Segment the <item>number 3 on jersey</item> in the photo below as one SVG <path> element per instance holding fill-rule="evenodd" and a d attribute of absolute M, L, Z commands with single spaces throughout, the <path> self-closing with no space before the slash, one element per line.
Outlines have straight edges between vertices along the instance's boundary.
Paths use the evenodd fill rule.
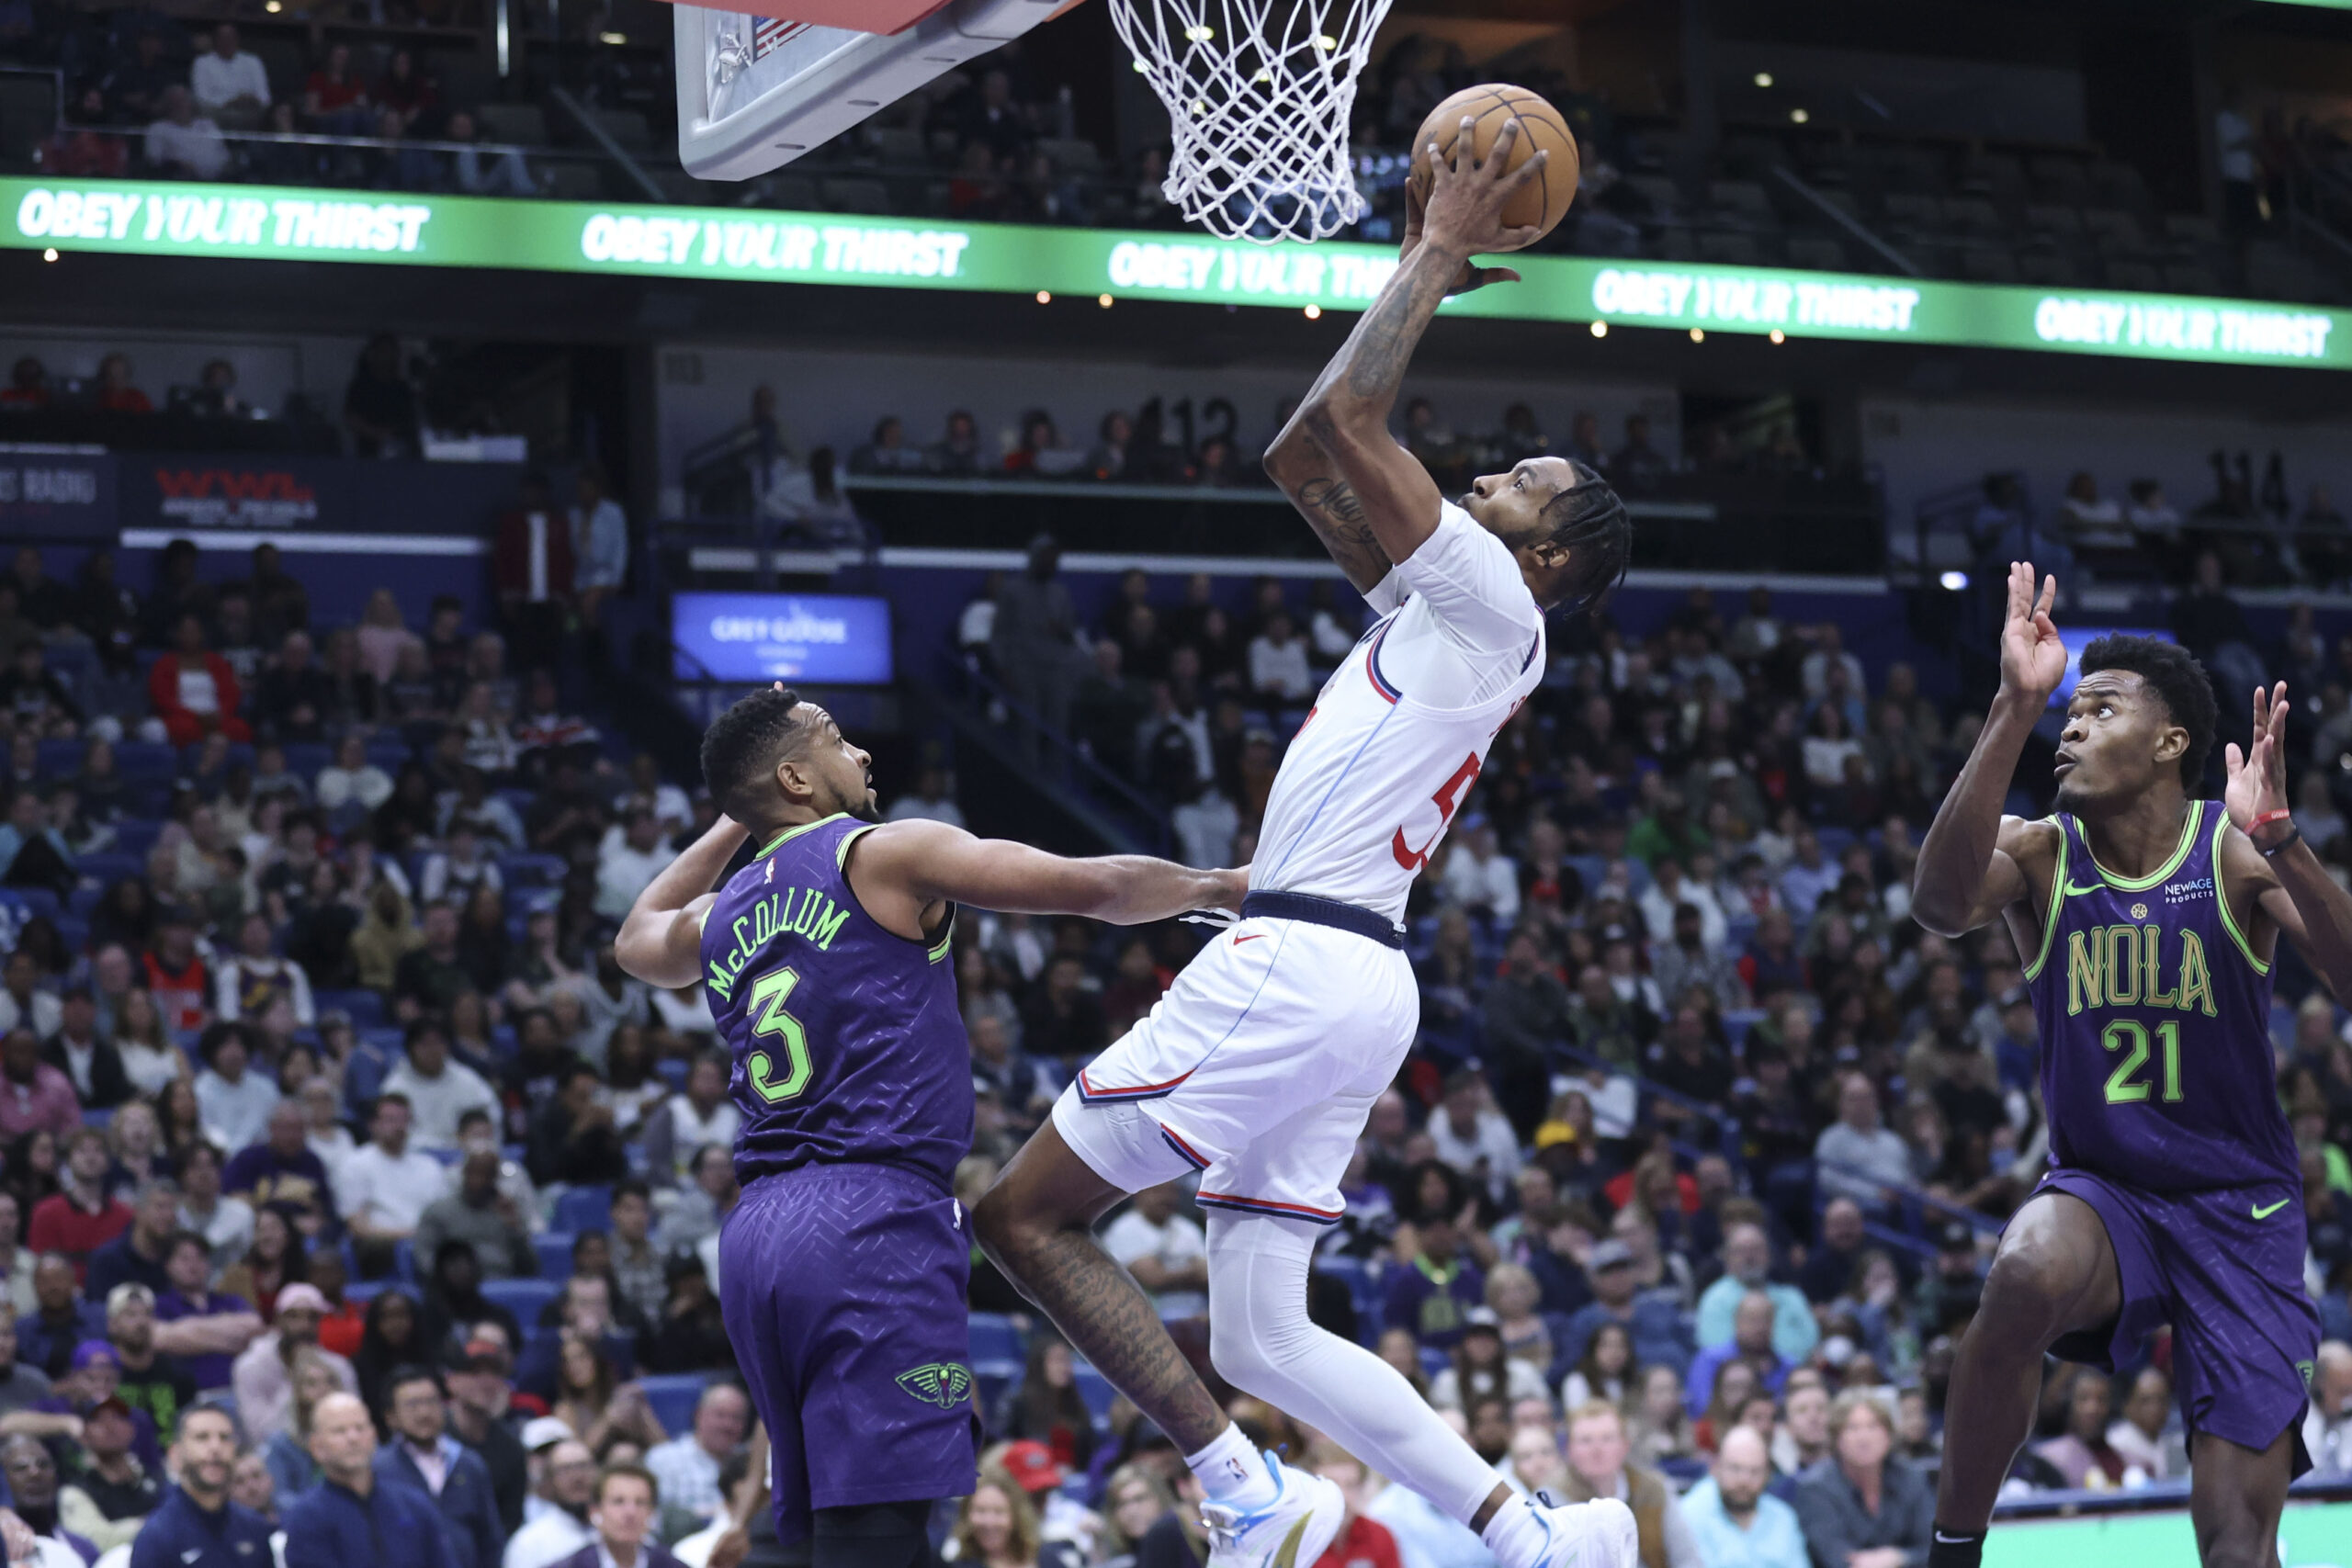
<path fill-rule="evenodd" d="M 1392 840 L 1392 852 L 1397 863 L 1408 872 L 1419 872 L 1447 829 L 1469 784 L 1476 780 L 1482 769 L 1481 758 L 1472 753 L 1430 798 L 1437 818 L 1433 828 L 1429 827 L 1427 807 L 1416 807 L 1413 819 L 1396 829 Z M 1409 828 L 1422 840 L 1419 850 L 1410 848 L 1406 830 Z"/>
<path fill-rule="evenodd" d="M 800 978 L 793 968 L 784 967 L 767 973 L 756 981 L 747 998 L 746 1012 L 755 1020 L 752 1032 L 754 1040 L 779 1036 L 785 1059 L 782 1077 L 775 1077 L 775 1063 L 765 1050 L 755 1050 L 748 1059 L 748 1084 L 764 1101 L 778 1102 L 795 1098 L 805 1090 L 813 1072 L 805 1031 L 799 1021 L 785 1010 L 785 1005 Z"/>

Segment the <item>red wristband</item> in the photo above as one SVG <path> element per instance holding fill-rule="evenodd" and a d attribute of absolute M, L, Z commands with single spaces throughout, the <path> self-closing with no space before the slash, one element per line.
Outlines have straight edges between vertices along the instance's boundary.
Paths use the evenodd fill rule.
<path fill-rule="evenodd" d="M 2276 821 L 2290 818 L 2292 813 L 2290 808 L 2282 807 L 2256 815 L 2250 823 L 2247 831 L 2251 831 Z"/>

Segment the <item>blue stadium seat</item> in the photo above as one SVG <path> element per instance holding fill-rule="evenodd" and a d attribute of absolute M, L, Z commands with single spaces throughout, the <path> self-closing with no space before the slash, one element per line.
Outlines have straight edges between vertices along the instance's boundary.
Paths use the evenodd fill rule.
<path fill-rule="evenodd" d="M 347 1301 L 363 1306 L 388 1289 L 394 1288 L 398 1282 L 393 1280 L 351 1280 L 345 1286 L 344 1294 Z"/>
<path fill-rule="evenodd" d="M 1431 1347 L 1424 1346 L 1419 1348 L 1419 1353 L 1424 1374 L 1433 1381 L 1452 1365 L 1450 1357 L 1446 1351 Z"/>
<path fill-rule="evenodd" d="M 535 1279 L 485 1280 L 481 1288 L 485 1299 L 506 1309 L 526 1328 L 537 1322 L 540 1314 L 560 1293 L 562 1287 L 558 1281 Z"/>
<path fill-rule="evenodd" d="M 1074 1382 L 1099 1428 L 1106 1422 L 1112 1403 L 1117 1397 L 1116 1391 L 1101 1372 L 1083 1360 L 1075 1360 L 1073 1364 Z"/>
<path fill-rule="evenodd" d="M 249 770 L 254 766 L 254 748 L 249 743 L 232 742 L 226 753 L 225 765 L 229 767 L 243 766 Z M 201 742 L 188 744 L 180 750 L 178 760 L 178 772 L 191 773 L 202 756 L 203 746 Z"/>
<path fill-rule="evenodd" d="M 283 749 L 287 772 L 308 782 L 314 781 L 316 774 L 332 762 L 332 749 L 323 742 L 286 742 Z"/>
<path fill-rule="evenodd" d="M 691 1064 L 684 1060 L 673 1057 L 665 1057 L 656 1064 L 657 1073 L 673 1090 L 683 1092 L 685 1089 Z"/>
<path fill-rule="evenodd" d="M 562 1232 L 574 1232 L 586 1229 L 605 1230 L 609 1228 L 609 1214 L 612 1200 L 612 1188 L 603 1184 L 588 1184 L 571 1188 L 555 1202 L 551 1229 Z"/>
<path fill-rule="evenodd" d="M 387 739 L 376 739 L 368 744 L 366 756 L 368 762 L 394 776 L 412 760 L 412 750 L 405 742 Z"/>
<path fill-rule="evenodd" d="M 1006 1314 L 976 1312 L 969 1314 L 970 1353 L 975 1360 L 1006 1360 L 1025 1365 L 1026 1349 L 1023 1336 Z"/>
<path fill-rule="evenodd" d="M 117 824 L 116 853 L 130 857 L 137 870 L 143 870 L 145 858 L 160 836 L 163 824 L 159 818 L 128 818 Z"/>
<path fill-rule="evenodd" d="M 62 905 L 57 894 L 48 888 L 0 887 L 0 908 L 11 908 L 15 919 L 19 921 L 38 916 L 55 921 L 62 912 Z"/>
<path fill-rule="evenodd" d="M 413 1245 L 413 1241 L 404 1239 L 397 1243 L 394 1249 L 393 1280 L 401 1283 L 413 1285 L 417 1280 Z"/>
<path fill-rule="evenodd" d="M 1316 1259 L 1314 1271 L 1340 1281 L 1347 1286 L 1358 1320 L 1358 1338 L 1368 1346 L 1377 1341 L 1382 1313 L 1382 1298 L 1377 1282 L 1363 1260 L 1351 1257 L 1340 1256 Z"/>
<path fill-rule="evenodd" d="M 1835 826 L 1820 826 L 1815 832 L 1826 859 L 1835 863 L 1857 840 L 1857 836 L 1852 829 Z"/>
<path fill-rule="evenodd" d="M 534 1236 L 534 1245 L 538 1259 L 538 1273 L 541 1278 L 560 1281 L 567 1279 L 571 1272 L 571 1251 L 575 1237 L 574 1233 L 564 1231 L 549 1231 Z"/>
<path fill-rule="evenodd" d="M 169 744 L 125 740 L 115 745 L 117 771 L 127 779 L 171 779 L 176 771 L 177 753 Z"/>
<path fill-rule="evenodd" d="M 143 869 L 143 858 L 139 854 L 116 850 L 85 854 L 76 858 L 75 870 L 85 881 L 94 885 L 92 890 L 93 905 L 96 895 L 117 881 L 140 875 Z M 118 842 L 121 842 L 121 833 L 118 831 Z"/>
<path fill-rule="evenodd" d="M 378 992 L 364 988 L 323 990 L 313 993 L 316 1010 L 322 1015 L 331 1010 L 340 1010 L 347 1014 L 355 1027 L 365 1028 L 379 1025 L 385 1017 L 382 998 Z"/>
<path fill-rule="evenodd" d="M 972 1366 L 975 1382 L 975 1401 L 984 1423 L 993 1428 L 996 1413 L 1002 1407 L 1007 1395 L 1020 1386 L 1025 1372 L 1025 1363 L 1019 1360 L 988 1359 L 975 1358 Z"/>
<path fill-rule="evenodd" d="M 710 1379 L 705 1373 L 648 1375 L 639 1380 L 648 1402 L 665 1430 L 674 1437 L 688 1432 L 692 1429 L 694 1411 Z"/>
<path fill-rule="evenodd" d="M 497 863 L 505 886 L 552 886 L 560 884 L 567 869 L 562 857 L 551 854 L 518 853 L 500 857 Z"/>
<path fill-rule="evenodd" d="M 112 1108 L 86 1108 L 81 1112 L 84 1125 L 104 1129 L 109 1125 L 113 1115 Z"/>
<path fill-rule="evenodd" d="M 36 772 L 39 778 L 49 779 L 71 777 L 78 773 L 85 742 L 76 739 L 44 739 L 38 744 Z"/>

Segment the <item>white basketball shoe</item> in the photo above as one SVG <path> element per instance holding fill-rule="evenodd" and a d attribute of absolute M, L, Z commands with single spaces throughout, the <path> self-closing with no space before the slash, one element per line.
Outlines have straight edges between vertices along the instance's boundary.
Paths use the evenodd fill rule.
<path fill-rule="evenodd" d="M 1263 1458 L 1279 1491 L 1272 1502 L 1248 1513 L 1214 1502 L 1203 1503 L 1202 1513 L 1212 1540 L 1208 1568 L 1311 1568 L 1337 1537 L 1345 1519 L 1345 1499 L 1338 1484 L 1306 1472 L 1287 1470 L 1271 1450 Z"/>

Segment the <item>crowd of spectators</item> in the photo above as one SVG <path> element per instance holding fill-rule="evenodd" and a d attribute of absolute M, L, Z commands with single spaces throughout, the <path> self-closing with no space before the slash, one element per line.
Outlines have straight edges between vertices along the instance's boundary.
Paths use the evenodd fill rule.
<path fill-rule="evenodd" d="M 1923 1561 L 1953 1346 L 1975 1310 L 1995 1235 L 2046 1163 L 2034 1014 L 2006 927 L 1948 942 L 1908 920 L 1908 884 L 1920 835 L 1980 720 L 1928 698 L 1906 664 L 1865 668 L 1835 624 L 1792 624 L 1762 588 L 1727 605 L 1700 589 L 1642 636 L 1607 620 L 1559 638 L 1545 682 L 1507 728 L 1408 903 L 1421 1033 L 1395 1088 L 1374 1106 L 1311 1290 L 1317 1320 L 1379 1349 L 1514 1483 L 1630 1499 L 1645 1519 L 1645 1562 L 1835 1567 Z M 1101 615 L 1080 619 L 1047 546 L 967 613 L 959 637 L 1037 713 L 1054 712 L 1045 665 L 1065 670 L 1069 734 L 1171 800 L 1182 854 L 1199 864 L 1246 863 L 1281 751 L 1317 684 L 1361 635 L 1360 610 L 1267 579 L 1236 615 L 1207 577 L 1167 584 L 1130 572 Z M 983 918 L 956 955 L 983 1114 L 961 1187 L 980 1191 L 1076 1068 L 1153 1005 L 1186 953 L 1183 939 L 1125 931 L 1103 948 L 1080 925 Z M 2288 1006 L 2305 981 L 2282 981 L 2277 1023 L 2279 1091 L 2303 1150 L 2312 1288 L 2329 1336 L 2305 1438 L 2326 1474 L 2352 1475 L 2352 1235 L 2341 1219 L 2352 1196 L 2352 1055 L 2324 992 Z M 2187 1466 L 2162 1333 L 2114 1377 L 2055 1362 L 2007 1495 L 2177 1483 Z M 1160 1437 L 1121 1403 L 1094 1424 L 1056 1407 L 1065 1350 L 1039 1323 L 998 1419 L 1001 1438 L 1046 1442 L 1058 1466 L 1092 1475 L 1102 1507 L 1093 1541 L 1122 1540 L 1123 1487 L 1182 1496 L 1186 1479 Z M 2322 700 L 2296 746 L 2301 824 L 2341 876 L 2349 842 L 2328 786 L 2352 740 L 2352 647 L 2324 649 L 2301 611 L 2269 660 Z M 1175 1188 L 1140 1200 L 1103 1234 L 1190 1347 L 1204 1345 L 1200 1220 Z M 1338 1477 L 1408 1562 L 1483 1562 L 1476 1540 L 1261 1404 L 1234 1395 L 1237 1414 Z M 972 1286 L 977 1313 L 1026 1311 L 986 1268 Z M 896 809 L 934 815 L 953 793 L 931 777 Z"/>
<path fill-rule="evenodd" d="M 72 28 L 30 41 L 50 45 L 31 54 L 61 67 L 66 86 L 61 125 L 39 151 L 43 168 L 71 177 L 140 175 L 519 196 L 537 195 L 542 182 L 518 150 L 485 139 L 474 106 L 448 100 L 414 44 L 357 49 L 348 39 L 322 39 L 301 73 L 274 73 L 230 19 L 187 27 L 153 12 L 123 13 L 104 31 Z"/>
<path fill-rule="evenodd" d="M 619 972 L 609 939 L 634 895 L 713 814 L 639 757 L 619 765 L 557 692 L 560 645 L 515 671 L 502 635 L 446 596 L 413 627 L 388 591 L 352 626 L 313 625 L 307 589 L 264 546 L 246 577 L 204 579 L 187 546 L 164 552 L 147 592 L 119 584 L 104 550 L 61 581 L 28 547 L 0 582 L 7 813 L 0 856 L 0 1478 L 23 1521 L 87 1562 L 116 1547 L 144 1567 L 223 1504 L 202 1453 L 224 1437 L 235 1498 L 283 1529 L 288 1562 L 470 1568 L 584 1568 L 718 1535 L 750 1516 L 740 1487 L 750 1419 L 715 1298 L 718 1228 L 736 1200 L 727 1066 L 700 992 L 654 992 Z"/>

